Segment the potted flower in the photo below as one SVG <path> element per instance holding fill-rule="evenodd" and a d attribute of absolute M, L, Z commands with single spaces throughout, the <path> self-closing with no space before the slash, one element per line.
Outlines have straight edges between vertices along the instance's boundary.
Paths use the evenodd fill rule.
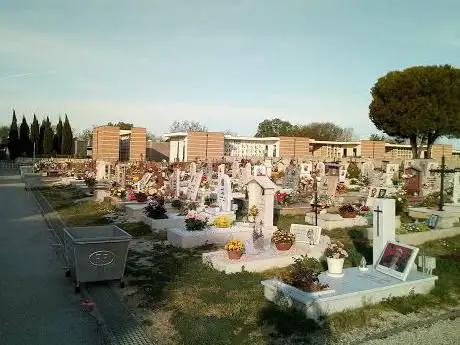
<path fill-rule="evenodd" d="M 217 228 L 230 228 L 232 225 L 232 221 L 228 215 L 220 215 L 214 219 L 213 225 Z"/>
<path fill-rule="evenodd" d="M 356 208 L 352 205 L 351 204 L 347 204 L 340 207 L 339 210 L 340 215 L 344 218 L 355 218 L 358 212 Z"/>
<path fill-rule="evenodd" d="M 144 213 L 150 218 L 155 219 L 166 219 L 168 218 L 166 209 L 165 208 L 161 201 L 161 200 L 156 199 L 152 199 L 144 209 Z"/>
<path fill-rule="evenodd" d="M 278 230 L 273 233 L 271 240 L 279 251 L 286 251 L 290 249 L 294 243 L 295 241 L 295 234 L 286 231 Z"/>
<path fill-rule="evenodd" d="M 289 202 L 290 197 L 289 193 L 285 192 L 277 191 L 275 194 L 275 199 L 279 208 L 286 207 Z"/>
<path fill-rule="evenodd" d="M 348 257 L 348 253 L 345 251 L 344 246 L 341 242 L 337 241 L 332 243 L 326 248 L 325 255 L 327 259 L 328 271 L 329 275 L 342 275 L 343 269 L 344 259 Z"/>
<path fill-rule="evenodd" d="M 243 254 L 244 246 L 244 245 L 241 241 L 237 240 L 229 240 L 225 246 L 225 250 L 227 251 L 228 258 L 231 260 L 239 260 Z"/>
<path fill-rule="evenodd" d="M 205 213 L 201 212 L 193 211 L 189 211 L 186 216 L 185 219 L 185 225 L 187 230 L 190 231 L 199 231 L 204 229 L 207 225 L 208 221 L 208 217 Z"/>
<path fill-rule="evenodd" d="M 248 216 L 248 221 L 252 223 L 255 222 L 255 219 L 259 212 L 258 208 L 254 205 L 249 209 Z"/>
<path fill-rule="evenodd" d="M 359 210 L 359 215 L 366 218 L 368 222 L 368 225 L 372 225 L 373 223 L 373 213 L 367 205 L 362 205 Z"/>

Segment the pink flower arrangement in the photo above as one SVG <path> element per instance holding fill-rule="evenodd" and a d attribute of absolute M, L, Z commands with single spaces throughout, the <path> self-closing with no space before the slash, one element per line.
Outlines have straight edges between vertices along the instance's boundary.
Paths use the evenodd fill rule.
<path fill-rule="evenodd" d="M 208 217 L 205 213 L 192 210 L 190 211 L 189 211 L 185 217 L 185 225 L 187 230 L 192 231 L 197 231 L 202 230 L 207 226 L 208 222 Z"/>

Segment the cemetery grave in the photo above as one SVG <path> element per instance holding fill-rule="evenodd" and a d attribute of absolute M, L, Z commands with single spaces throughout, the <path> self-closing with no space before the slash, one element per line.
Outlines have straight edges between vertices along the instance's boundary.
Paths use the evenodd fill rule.
<path fill-rule="evenodd" d="M 322 342 L 349 336 L 342 331 L 360 327 L 360 333 L 371 332 L 375 325 L 380 324 L 380 329 L 393 326 L 380 321 L 379 316 L 382 312 L 396 319 L 405 321 L 406 309 L 412 311 L 428 306 L 432 308 L 439 304 L 453 303 L 449 291 L 459 293 L 453 274 L 454 266 L 458 275 L 458 266 L 455 257 L 445 257 L 446 253 L 458 253 L 460 238 L 456 237 L 441 241 L 450 245 L 427 243 L 426 245 L 437 257 L 437 269 L 433 272 L 439 277 L 434 293 L 425 296 L 419 295 L 392 299 L 374 306 L 330 315 L 321 325 L 313 323 L 294 310 L 282 311 L 264 300 L 260 285 L 260 281 L 283 275 L 285 269 L 279 268 L 267 272 L 253 273 L 247 272 L 227 275 L 216 270 L 209 270 L 202 262 L 202 254 L 214 251 L 219 248 L 211 246 L 189 249 L 176 248 L 168 245 L 165 231 L 151 233 L 148 228 L 140 224 L 125 224 L 121 226 L 138 238 L 133 241 L 128 257 L 128 267 L 126 273 L 128 287 L 118 292 L 143 322 L 153 340 L 163 339 L 165 343 L 173 344 L 177 341 L 187 344 L 213 344 L 228 340 L 227 334 L 236 332 L 237 336 L 230 342 L 236 344 L 244 343 L 246 339 L 251 339 L 251 343 L 264 344 L 267 339 L 282 337 L 286 340 L 294 338 L 300 343 L 307 343 L 312 338 Z M 329 238 L 343 240 L 350 255 L 345 263 L 345 267 L 358 266 L 361 255 L 365 255 L 368 262 L 372 261 L 371 251 L 367 241 L 359 237 L 360 231 L 335 229 L 328 232 Z M 281 216 L 277 224 L 279 228 L 289 229 L 292 222 L 302 224 L 302 217 L 290 216 Z M 353 313 L 367 315 L 365 324 L 362 317 L 352 317 Z M 228 311 L 232 311 L 232 319 L 238 320 L 235 324 L 228 319 Z M 237 324 L 247 324 L 246 329 L 238 331 Z M 284 320 L 291 320 L 287 329 Z M 213 329 L 211 333 L 203 329 Z M 66 213 L 65 209 L 58 211 Z M 204 323 L 209 327 L 203 328 Z M 211 319 L 207 316 L 213 314 Z M 271 325 L 268 329 L 265 325 Z"/>

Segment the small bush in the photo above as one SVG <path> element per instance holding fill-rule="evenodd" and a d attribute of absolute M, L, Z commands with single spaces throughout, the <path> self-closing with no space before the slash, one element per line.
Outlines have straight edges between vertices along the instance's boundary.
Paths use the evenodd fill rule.
<path fill-rule="evenodd" d="M 180 210 L 182 207 L 183 206 L 183 202 L 179 199 L 175 199 L 171 202 L 171 206 L 176 209 Z"/>
<path fill-rule="evenodd" d="M 167 212 L 163 204 L 157 200 L 153 198 L 149 203 L 144 209 L 144 213 L 150 218 L 155 219 L 164 219 L 168 218 L 168 217 L 166 213 Z"/>
<path fill-rule="evenodd" d="M 315 259 L 311 259 L 307 260 L 305 257 L 301 257 L 294 260 L 294 264 L 289 267 L 287 272 L 282 278 L 285 283 L 307 292 L 311 292 L 320 291 L 328 288 L 328 285 L 320 283 L 318 277 L 319 273 L 314 271 L 310 266 L 317 268 L 322 265 Z M 317 264 L 312 262 L 311 260 L 315 260 Z"/>
<path fill-rule="evenodd" d="M 347 177 L 350 179 L 359 179 L 361 176 L 361 171 L 358 166 L 354 163 L 350 163 L 347 170 Z"/>

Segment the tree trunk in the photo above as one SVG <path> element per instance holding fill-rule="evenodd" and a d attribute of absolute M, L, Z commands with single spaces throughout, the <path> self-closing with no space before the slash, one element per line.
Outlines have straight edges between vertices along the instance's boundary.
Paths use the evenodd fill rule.
<path fill-rule="evenodd" d="M 413 159 L 418 159 L 420 158 L 420 154 L 417 141 L 417 136 L 414 135 L 409 137 L 410 143 L 412 150 Z"/>

